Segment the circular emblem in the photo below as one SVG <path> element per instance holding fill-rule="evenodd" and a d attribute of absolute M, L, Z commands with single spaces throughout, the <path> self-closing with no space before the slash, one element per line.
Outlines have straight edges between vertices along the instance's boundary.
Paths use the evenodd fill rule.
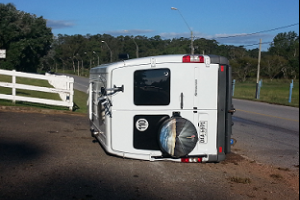
<path fill-rule="evenodd" d="M 139 118 L 136 122 L 136 129 L 142 132 L 147 130 L 149 125 L 148 121 L 146 119 L 142 118 L 140 120 Z"/>

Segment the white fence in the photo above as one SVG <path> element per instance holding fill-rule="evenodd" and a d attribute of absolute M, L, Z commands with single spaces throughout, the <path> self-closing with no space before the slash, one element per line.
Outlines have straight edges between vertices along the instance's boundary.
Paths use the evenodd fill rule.
<path fill-rule="evenodd" d="M 73 108 L 73 98 L 74 92 L 73 90 L 74 78 L 66 76 L 60 76 L 48 74 L 44 75 L 41 75 L 29 73 L 18 72 L 14 70 L 13 71 L 3 70 L 0 69 L 0 75 L 5 75 L 12 76 L 12 80 L 10 83 L 6 82 L 0 82 L 0 87 L 12 88 L 12 95 L 0 94 L 0 99 L 12 100 L 13 102 L 18 101 L 23 101 L 36 103 L 68 107 L 71 111 Z M 44 99 L 31 97 L 17 96 L 16 93 L 16 89 L 20 89 L 31 90 L 50 93 L 57 93 L 60 95 L 61 101 L 57 100 Z M 47 80 L 54 88 L 42 87 L 20 84 L 16 83 L 16 77 L 22 77 L 26 78 L 35 79 Z"/>

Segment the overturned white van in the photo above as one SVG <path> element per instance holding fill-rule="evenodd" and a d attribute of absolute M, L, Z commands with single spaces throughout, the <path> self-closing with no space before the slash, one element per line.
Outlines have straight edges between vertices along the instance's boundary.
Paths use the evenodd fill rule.
<path fill-rule="evenodd" d="M 162 160 L 170 160 L 184 162 L 219 162 L 225 159 L 226 154 L 230 152 L 230 143 L 232 131 L 232 114 L 235 110 L 232 106 L 231 83 L 231 68 L 226 58 L 215 55 L 163 55 L 122 61 L 105 65 L 101 65 L 90 70 L 89 102 L 89 115 L 92 135 L 99 141 L 107 153 L 123 157 L 153 161 Z"/>

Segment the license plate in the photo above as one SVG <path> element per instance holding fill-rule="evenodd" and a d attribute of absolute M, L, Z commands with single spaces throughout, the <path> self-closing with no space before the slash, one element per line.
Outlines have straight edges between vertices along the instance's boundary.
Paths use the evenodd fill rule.
<path fill-rule="evenodd" d="M 208 125 L 208 121 L 200 121 L 199 128 L 200 128 L 199 137 L 199 143 L 202 144 L 206 144 L 207 142 Z"/>

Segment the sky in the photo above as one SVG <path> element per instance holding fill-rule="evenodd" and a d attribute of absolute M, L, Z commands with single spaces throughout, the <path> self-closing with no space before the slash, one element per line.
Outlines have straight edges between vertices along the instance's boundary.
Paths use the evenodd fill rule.
<path fill-rule="evenodd" d="M 142 35 L 149 38 L 158 35 L 165 39 L 179 38 L 182 37 L 189 38 L 192 31 L 195 39 L 200 38 L 213 39 L 217 40 L 220 44 L 242 46 L 248 49 L 258 48 L 260 39 L 262 39 L 262 49 L 267 50 L 274 37 L 279 33 L 294 31 L 299 35 L 299 0 L 288 0 L 284 1 L 274 0 L 210 0 L 206 1 L 198 0 L 150 0 L 146 1 L 142 0 L 34 0 L 0 0 L 0 3 L 13 3 L 17 9 L 43 18 L 47 20 L 47 26 L 52 28 L 53 35 L 62 34 L 73 35 L 77 34 L 84 35 L 109 34 L 113 36 L 127 35 L 132 36 Z M 178 8 L 172 11 L 171 7 Z"/>

